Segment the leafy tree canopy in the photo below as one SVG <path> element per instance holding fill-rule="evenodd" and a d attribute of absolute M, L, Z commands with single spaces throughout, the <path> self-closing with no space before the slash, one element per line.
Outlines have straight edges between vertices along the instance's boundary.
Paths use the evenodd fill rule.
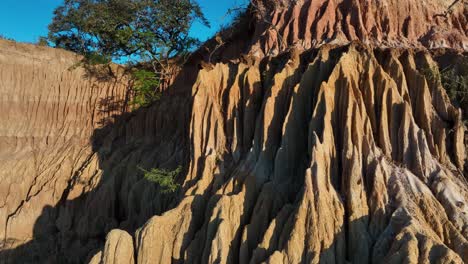
<path fill-rule="evenodd" d="M 173 73 L 171 67 L 174 62 L 182 64 L 192 49 L 199 44 L 198 40 L 189 36 L 189 30 L 194 22 L 198 21 L 209 27 L 209 24 L 196 0 L 65 0 L 64 4 L 55 9 L 53 21 L 49 26 L 48 40 L 57 47 L 67 49 L 85 56 L 84 65 L 106 64 L 113 60 L 131 59 L 129 65 L 135 81 L 133 88 L 134 94 L 133 105 L 147 106 L 159 98 L 160 91 L 168 85 Z M 138 67 L 144 64 L 150 65 L 151 71 L 146 67 Z"/>
<path fill-rule="evenodd" d="M 96 54 L 104 57 L 108 60 L 132 56 L 137 57 L 140 61 L 145 59 L 162 63 L 172 58 L 182 55 L 198 44 L 197 40 L 188 35 L 189 30 L 194 21 L 198 20 L 205 25 L 209 26 L 208 22 L 197 3 L 192 0 L 65 0 L 64 4 L 55 10 L 53 22 L 49 25 L 49 39 L 55 46 L 69 50 L 91 57 Z"/>

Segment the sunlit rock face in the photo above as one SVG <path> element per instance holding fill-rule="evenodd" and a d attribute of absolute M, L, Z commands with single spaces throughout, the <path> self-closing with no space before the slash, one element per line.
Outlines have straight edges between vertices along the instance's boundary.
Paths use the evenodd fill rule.
<path fill-rule="evenodd" d="M 423 1 L 411 0 L 254 0 L 253 2 L 258 14 L 258 26 L 253 38 L 255 44 L 251 51 L 258 54 L 275 54 L 290 45 L 306 49 L 328 43 L 347 43 L 353 40 L 359 40 L 366 44 L 378 47 L 414 47 L 441 48 L 449 47 L 461 50 L 468 50 L 468 5 L 462 1 L 448 0 L 427 0 Z"/>
<path fill-rule="evenodd" d="M 270 13 L 276 29 L 267 30 L 258 14 L 252 13 L 248 37 L 224 44 L 211 62 L 192 60 L 175 79 L 173 86 L 153 106 L 132 110 L 130 103 L 129 82 L 115 66 L 114 76 L 106 79 L 88 76 L 76 63 L 78 58 L 70 52 L 0 41 L 0 242 L 0 263 L 382 263 L 462 263 L 468 259 L 468 185 L 463 170 L 466 162 L 462 111 L 452 105 L 440 81 L 427 76 L 427 70 L 436 67 L 435 57 L 427 50 L 443 42 L 454 55 L 466 46 L 467 22 L 464 4 L 456 4 L 447 19 L 439 16 L 452 3 L 441 1 L 254 1 L 255 6 Z M 175 194 L 162 192 L 159 186 L 144 179 L 141 168 L 172 168 L 184 167 L 177 179 L 181 186 Z M 431 29 L 442 34 L 427 37 Z"/>
<path fill-rule="evenodd" d="M 8 258 L 2 256 L 10 249 L 40 237 L 45 239 L 44 243 L 45 249 L 37 248 L 36 251 L 47 250 L 47 240 L 55 241 L 51 234 L 57 233 L 57 227 L 68 223 L 60 223 L 59 210 L 53 208 L 68 199 L 74 199 L 94 188 L 100 176 L 98 158 L 94 152 L 91 142 L 97 130 L 113 120 L 113 116 L 122 114 L 127 107 L 123 103 L 127 95 L 128 82 L 118 67 L 114 67 L 114 71 L 122 76 L 108 80 L 87 77 L 88 73 L 78 66 L 79 58 L 73 53 L 42 47 L 5 41 L 0 41 L 0 206 L 0 245 L 3 250 L 0 263 Z M 60 214 L 67 214 L 65 208 Z"/>
<path fill-rule="evenodd" d="M 460 111 L 452 106 L 439 82 L 428 81 L 419 69 L 435 64 L 428 53 L 411 50 L 386 50 L 366 48 L 359 43 L 343 47 L 329 46 L 303 53 L 293 50 L 281 56 L 250 64 L 217 64 L 211 69 L 201 70 L 194 86 L 190 137 L 192 149 L 191 165 L 183 187 L 184 194 L 178 206 L 162 215 L 154 217 L 135 233 L 138 263 L 166 263 L 177 260 L 193 263 L 389 263 L 418 263 L 438 260 L 459 263 L 468 257 L 466 202 L 468 196 L 465 178 L 461 171 L 465 161 L 464 132 Z"/>

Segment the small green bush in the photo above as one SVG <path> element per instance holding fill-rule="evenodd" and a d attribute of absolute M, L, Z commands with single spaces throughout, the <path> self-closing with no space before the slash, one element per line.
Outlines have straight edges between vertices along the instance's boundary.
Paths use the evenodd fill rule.
<path fill-rule="evenodd" d="M 180 186 L 180 185 L 175 182 L 175 179 L 182 169 L 183 168 L 179 166 L 174 170 L 170 171 L 165 169 L 153 168 L 149 171 L 144 169 L 140 167 L 139 168 L 144 174 L 144 178 L 148 180 L 149 181 L 156 183 L 161 187 L 162 191 L 162 193 L 172 193 L 176 191 Z"/>
<path fill-rule="evenodd" d="M 468 103 L 468 59 L 464 59 L 458 66 L 458 70 L 454 67 L 449 67 L 441 70 L 441 81 L 443 85 L 447 90 L 448 94 L 452 100 L 457 102 L 460 106 Z"/>
<path fill-rule="evenodd" d="M 446 90 L 452 102 L 459 106 L 462 106 L 468 104 L 468 58 L 462 58 L 458 63 L 454 64 L 439 70 L 437 66 L 423 70 L 424 75 L 431 81 L 435 81 L 440 80 L 441 84 Z"/>
<path fill-rule="evenodd" d="M 142 69 L 137 69 L 132 72 L 132 77 L 134 81 L 132 89 L 134 94 L 133 93 L 133 98 L 132 105 L 136 107 L 141 106 L 145 107 L 156 101 L 160 99 L 160 93 L 157 89 L 159 86 L 160 81 L 157 77 L 155 73 L 151 71 Z"/>
<path fill-rule="evenodd" d="M 47 37 L 41 36 L 38 39 L 38 40 L 36 44 L 39 46 L 49 46 L 49 43 Z"/>

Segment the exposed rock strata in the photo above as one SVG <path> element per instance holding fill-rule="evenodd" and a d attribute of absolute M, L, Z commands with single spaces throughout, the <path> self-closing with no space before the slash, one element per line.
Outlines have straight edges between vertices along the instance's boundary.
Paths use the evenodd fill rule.
<path fill-rule="evenodd" d="M 284 0 L 254 0 L 255 11 L 258 15 L 253 42 L 252 53 L 275 54 L 291 45 L 306 49 L 328 43 L 347 43 L 354 40 L 359 40 L 369 45 L 380 47 L 422 47 L 433 48 L 448 47 L 468 51 L 468 6 L 465 1 L 443 0 L 428 0 L 422 1 L 408 0 Z"/>
<path fill-rule="evenodd" d="M 121 76 L 110 81 L 102 81 L 85 77 L 86 73 L 82 68 L 73 69 L 79 60 L 75 54 L 59 50 L 4 41 L 0 41 L 0 188 L 0 247 L 4 249 L 26 243 L 39 236 L 47 240 L 55 240 L 49 235 L 56 232 L 57 226 L 63 227 L 71 224 L 62 218 L 57 218 L 58 210 L 53 210 L 54 206 L 67 199 L 74 199 L 91 190 L 95 187 L 100 176 L 99 161 L 90 140 L 95 130 L 113 121 L 115 115 L 119 115 L 126 111 L 125 103 L 129 82 L 121 75 L 119 67 L 113 67 L 116 74 Z M 38 244 L 47 244 L 45 240 Z M 2 255 L 1 260 L 8 259 Z"/>
<path fill-rule="evenodd" d="M 1 252 L 7 261 L 80 262 L 87 257 L 92 263 L 136 262 L 141 263 L 237 263 L 396 262 L 462 262 L 468 258 L 467 208 L 466 204 L 468 187 L 462 171 L 465 160 L 461 112 L 452 106 L 439 82 L 427 80 L 420 70 L 435 64 L 428 53 L 409 50 L 373 50 L 359 44 L 344 47 L 328 46 L 306 52 L 293 50 L 280 56 L 229 64 L 220 63 L 200 71 L 192 89 L 192 99 L 183 93 L 167 97 L 151 108 L 141 110 L 94 133 L 94 148 L 83 146 L 91 154 L 86 161 L 78 159 L 79 169 L 69 168 L 61 158 L 56 162 L 75 174 L 46 173 L 42 175 L 66 182 L 71 177 L 78 177 L 70 186 L 56 190 L 48 186 L 55 181 L 38 177 L 46 185 L 34 193 L 51 199 L 24 200 L 19 211 L 8 217 L 7 238 L 21 238 L 24 245 Z M 143 179 L 137 167 L 172 167 L 185 163 L 188 169 L 179 180 L 184 183 L 176 198 L 160 194 L 157 187 Z M 101 241 L 112 228 L 124 229 L 135 235 L 133 239 L 124 231 L 111 231 L 105 244 Z M 44 147 L 66 157 L 75 157 L 57 147 Z M 24 214 L 48 204 L 38 218 L 32 212 L 28 218 Z M 29 179 L 26 172 L 7 179 Z M 29 227 L 32 221 L 34 230 L 18 227 L 19 222 Z M 56 253 L 45 255 L 44 249 Z"/>
<path fill-rule="evenodd" d="M 0 158 L 0 239 L 0 263 L 81 263 L 95 255 L 98 249 L 103 250 L 106 234 L 117 227 L 132 232 L 152 216 L 167 210 L 174 198 L 160 193 L 157 186 L 143 179 L 138 166 L 148 168 L 161 166 L 168 167 L 185 164 L 188 151 L 186 132 L 188 128 L 190 98 L 186 92 L 174 89 L 174 93 L 162 100 L 160 104 L 129 113 L 128 98 L 129 81 L 119 75 L 120 69 L 113 67 L 117 78 L 102 80 L 87 77 L 87 72 L 76 66 L 79 58 L 72 53 L 53 49 L 2 41 L 0 45 L 0 83 L 2 95 L 0 122 L 1 139 Z M 181 78 L 180 82 L 190 81 L 190 77 Z"/>
<path fill-rule="evenodd" d="M 451 105 L 440 83 L 428 81 L 421 72 L 422 67 L 434 65 L 430 56 L 423 52 L 388 50 L 372 50 L 354 44 L 347 48 L 322 47 L 318 52 L 300 54 L 294 51 L 282 57 L 272 59 L 266 64 L 217 64 L 211 69 L 201 71 L 193 90 L 194 99 L 191 122 L 192 162 L 185 186 L 185 196 L 176 208 L 152 219 L 136 233 L 137 263 L 166 263 L 182 259 L 188 263 L 346 263 L 381 263 L 462 262 L 468 258 L 467 207 L 467 182 L 461 171 L 465 160 L 461 112 Z"/>

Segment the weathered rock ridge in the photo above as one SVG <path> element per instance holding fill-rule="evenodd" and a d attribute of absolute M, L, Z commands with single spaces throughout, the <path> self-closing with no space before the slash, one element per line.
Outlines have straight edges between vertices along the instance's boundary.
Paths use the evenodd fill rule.
<path fill-rule="evenodd" d="M 201 71 L 194 86 L 190 136 L 191 144 L 191 165 L 184 184 L 183 195 L 178 206 L 162 215 L 154 217 L 135 233 L 137 263 L 347 263 L 393 263 L 450 262 L 461 263 L 468 259 L 467 226 L 467 183 L 462 171 L 465 160 L 464 128 L 461 122 L 461 112 L 452 106 L 439 82 L 428 81 L 420 70 L 435 64 L 426 52 L 368 49 L 358 44 L 347 47 L 324 46 L 320 49 L 304 53 L 292 51 L 279 57 L 252 64 L 217 64 L 211 69 Z"/>
<path fill-rule="evenodd" d="M 350 41 L 359 40 L 369 45 L 380 47 L 397 47 L 455 48 L 461 50 L 468 50 L 468 5 L 466 1 L 446 0 L 426 0 L 422 1 L 412 0 L 253 0 L 257 16 L 255 31 L 252 38 L 253 45 L 251 50 L 252 54 L 275 54 L 292 45 L 302 49 L 317 47 L 325 43 L 346 43 Z"/>
<path fill-rule="evenodd" d="M 30 241 L 36 237 L 46 237 L 55 232 L 56 212 L 48 209 L 65 200 L 76 198 L 94 188 L 99 177 L 98 159 L 89 140 L 96 129 L 113 120 L 114 116 L 122 114 L 127 107 L 123 103 L 126 97 L 129 83 L 124 76 L 108 81 L 100 81 L 93 78 L 85 78 L 86 72 L 81 68 L 73 69 L 80 59 L 73 53 L 47 48 L 1 40 L 0 45 L 0 204 L 0 249 L 12 248 Z M 117 74 L 122 71 L 117 67 L 113 67 Z M 1 255 L 0 262 L 8 259 Z"/>
<path fill-rule="evenodd" d="M 468 258 L 467 208 L 468 186 L 462 171 L 465 160 L 464 132 L 460 111 L 451 105 L 440 82 L 427 80 L 420 70 L 435 64 L 425 51 L 372 49 L 358 44 L 347 46 L 327 46 L 306 52 L 293 50 L 278 57 L 268 57 L 262 60 L 228 64 L 218 63 L 211 68 L 200 70 L 190 95 L 182 94 L 165 97 L 157 105 L 137 112 L 93 133 L 99 139 L 91 145 L 56 135 L 42 143 L 43 149 L 27 151 L 28 141 L 40 142 L 40 131 L 47 131 L 47 116 L 61 121 L 60 113 L 75 113 L 51 106 L 50 114 L 45 114 L 44 129 L 25 129 L 23 138 L 16 139 L 16 148 L 26 150 L 4 154 L 2 189 L 8 183 L 3 210 L 8 212 L 3 235 L 6 239 L 1 259 L 10 262 L 82 262 L 85 258 L 94 263 L 262 263 L 311 263 L 326 262 L 379 263 L 462 262 Z M 184 185 L 176 196 L 160 194 L 157 187 L 143 179 L 137 165 L 173 167 L 183 163 L 188 168 L 179 180 Z M 69 131 L 78 118 L 70 118 L 59 131 Z M 34 163 L 55 171 L 34 174 Z M 32 187 L 24 198 L 16 181 Z M 78 123 L 85 138 L 87 129 L 100 127 Z M 63 107 L 69 110 L 75 101 L 71 100 Z M 121 228 L 110 232 L 104 245 L 102 240 L 112 228 Z M 16 165 L 8 168 L 8 157 Z M 64 75 L 72 74 L 62 69 L 57 71 Z M 76 155 L 71 149 L 82 147 Z M 5 105 L 13 99 L 3 99 Z M 4 108 L 13 111 L 14 105 Z M 6 137 L 6 146 L 12 142 Z"/>
<path fill-rule="evenodd" d="M 188 147 L 184 135 L 190 96 L 172 94 L 169 100 L 164 100 L 158 105 L 129 113 L 129 82 L 118 66 L 113 67 L 115 77 L 107 80 L 98 79 L 78 65 L 80 58 L 70 52 L 24 44 L 0 41 L 0 90 L 1 94 L 0 137 L 0 263 L 81 263 L 102 244 L 109 231 L 120 226 L 128 231 L 136 229 L 152 216 L 165 210 L 172 198 L 160 196 L 157 186 L 142 179 L 141 173 L 136 166 L 150 167 L 162 164 L 166 166 L 183 164 Z M 126 235 L 113 235 L 127 240 Z M 181 113 L 176 116 L 163 112 Z M 118 243 L 118 247 L 127 245 Z"/>

